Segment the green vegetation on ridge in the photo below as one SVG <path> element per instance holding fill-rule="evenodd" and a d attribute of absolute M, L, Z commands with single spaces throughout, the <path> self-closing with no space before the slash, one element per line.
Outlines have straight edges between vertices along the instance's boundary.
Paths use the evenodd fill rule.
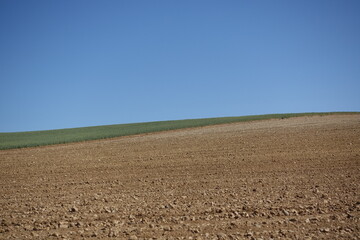
<path fill-rule="evenodd" d="M 275 114 L 233 117 L 212 118 L 198 119 L 179 120 L 171 121 L 164 121 L 140 123 L 111 125 L 90 127 L 40 131 L 26 132 L 0 133 L 0 149 L 7 149 L 39 146 L 84 141 L 109 138 L 139 134 L 163 131 L 212 125 L 248 121 L 272 119 L 279 119 L 293 117 L 316 115 L 345 114 L 359 114 L 355 112 L 337 112 L 333 113 L 307 113 L 285 114 Z"/>

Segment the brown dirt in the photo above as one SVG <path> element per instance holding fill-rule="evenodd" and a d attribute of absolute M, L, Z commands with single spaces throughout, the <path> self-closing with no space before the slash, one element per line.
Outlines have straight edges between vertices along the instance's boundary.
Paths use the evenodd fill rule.
<path fill-rule="evenodd" d="M 360 115 L 333 115 L 239 123 L 134 136 L 112 139 L 35 148 L 0 151 L 0 239 L 81 239 L 85 238 L 102 239 L 110 238 L 125 239 L 360 239 L 360 197 Z"/>

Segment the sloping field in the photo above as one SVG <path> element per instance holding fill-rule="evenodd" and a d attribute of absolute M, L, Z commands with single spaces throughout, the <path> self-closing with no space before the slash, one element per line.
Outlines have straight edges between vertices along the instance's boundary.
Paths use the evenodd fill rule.
<path fill-rule="evenodd" d="M 360 115 L 326 115 L 236 123 L 108 139 L 33 148 L 5 150 L 0 151 L 0 239 L 196 239 L 360 239 Z"/>
<path fill-rule="evenodd" d="M 0 150 L 7 149 L 30 147 L 49 145 L 85 141 L 110 138 L 156 132 L 212 125 L 239 122 L 272 119 L 281 119 L 293 117 L 319 115 L 321 116 L 339 114 L 360 114 L 357 112 L 331 112 L 329 113 L 300 113 L 278 114 L 256 115 L 251 116 L 229 117 L 216 118 L 194 119 L 167 121 L 150 122 L 126 124 L 121 124 L 87 127 L 40 131 L 24 132 L 0 133 Z"/>

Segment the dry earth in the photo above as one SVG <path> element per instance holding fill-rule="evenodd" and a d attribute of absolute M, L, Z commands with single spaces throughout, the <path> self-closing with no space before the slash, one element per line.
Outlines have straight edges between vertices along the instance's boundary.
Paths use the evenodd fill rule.
<path fill-rule="evenodd" d="M 81 239 L 85 238 L 102 239 L 308 239 L 360 239 L 359 219 L 360 215 L 360 115 L 333 115 L 249 122 L 205 127 L 87 142 L 34 148 L 0 151 L 0 239 Z"/>

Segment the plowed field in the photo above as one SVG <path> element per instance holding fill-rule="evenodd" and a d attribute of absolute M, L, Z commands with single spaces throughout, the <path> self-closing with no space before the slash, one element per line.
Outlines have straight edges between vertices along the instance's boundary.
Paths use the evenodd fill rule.
<path fill-rule="evenodd" d="M 238 123 L 117 138 L 43 147 L 0 151 L 0 239 L 82 239 L 87 238 L 108 239 L 360 239 L 360 115 L 330 115 Z"/>

